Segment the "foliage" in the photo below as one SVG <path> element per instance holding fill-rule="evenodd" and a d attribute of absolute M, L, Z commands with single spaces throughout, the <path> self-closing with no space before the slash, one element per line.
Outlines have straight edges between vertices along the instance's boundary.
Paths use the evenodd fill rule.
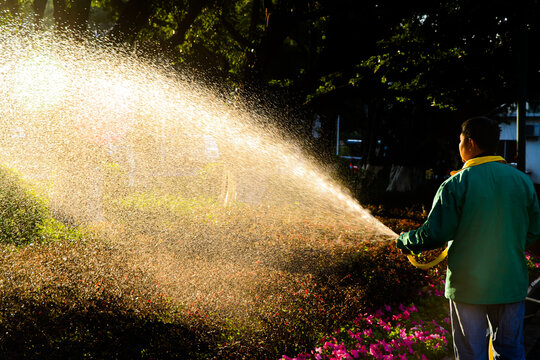
<path fill-rule="evenodd" d="M 172 216 L 165 230 L 162 223 L 148 229 L 148 222 L 141 222 L 140 232 L 104 223 L 100 231 L 76 231 L 63 227 L 61 223 L 46 219 L 43 224 L 48 241 L 17 248 L 4 245 L 0 270 L 0 295 L 3 305 L 0 315 L 0 325 L 7 335 L 0 337 L 0 350 L 15 357 L 136 358 L 268 358 L 307 351 L 323 336 L 357 319 L 360 312 L 365 313 L 384 304 L 391 306 L 410 301 L 428 281 L 424 273 L 412 268 L 390 243 L 360 241 L 352 229 L 341 229 L 311 220 L 295 220 L 277 221 L 276 215 L 231 206 L 222 214 L 215 208 L 212 221 L 206 221 L 204 202 L 174 201 L 170 198 L 139 197 L 136 204 L 127 205 L 122 217 L 127 221 L 151 217 L 157 208 L 162 208 Z M 201 300 L 193 300 L 191 305 L 181 305 L 168 278 L 159 275 L 169 270 L 162 254 L 174 254 L 195 265 L 187 274 L 189 282 L 181 281 L 182 289 L 189 284 L 203 289 L 207 277 L 220 276 L 219 287 L 208 289 Z M 200 279 L 195 276 L 198 268 L 210 263 L 220 267 L 228 258 L 241 270 L 230 279 L 212 272 Z M 235 286 L 247 287 L 239 295 L 220 289 L 229 280 Z M 192 238 L 194 225 L 203 227 L 204 236 Z M 220 299 L 214 306 L 203 299 Z M 177 276 L 184 276 L 175 261 Z M 108 235 L 102 240 L 103 231 Z"/>
<path fill-rule="evenodd" d="M 16 173 L 4 167 L 0 168 L 0 243 L 6 244 L 23 245 L 41 241 L 41 230 L 44 223 L 48 216 L 48 211 L 45 202 L 38 197 L 32 191 Z"/>
<path fill-rule="evenodd" d="M 255 301 L 263 305 L 252 321 L 262 322 L 263 327 L 255 332 L 235 321 L 227 323 L 200 321 L 210 315 L 204 311 L 188 314 L 187 318 L 176 310 L 162 295 L 153 280 L 134 269 L 128 272 L 117 260 L 118 251 L 95 240 L 91 243 L 78 242 L 70 244 L 58 242 L 53 246 L 35 247 L 12 253 L 2 263 L 10 268 L 9 276 L 3 276 L 2 298 L 4 311 L 0 315 L 0 323 L 7 333 L 0 344 L 3 353 L 52 358 L 68 356 L 98 358 L 111 356 L 137 358 L 183 358 L 189 354 L 195 358 L 237 358 L 243 356 L 260 358 L 277 357 L 281 354 L 304 351 L 324 335 L 358 320 L 358 312 L 375 301 L 366 297 L 377 289 L 365 292 L 361 289 L 379 286 L 380 279 L 354 285 L 355 274 L 341 280 L 339 274 L 329 283 L 326 276 L 310 276 L 296 280 L 286 279 L 290 292 L 284 292 L 277 298 L 266 298 L 269 294 L 258 292 Z M 30 276 L 38 288 L 16 283 L 23 276 L 29 276 L 26 272 L 36 268 L 40 263 L 47 263 L 54 269 L 41 275 L 54 277 L 44 282 L 34 275 Z M 409 274 L 410 266 L 394 279 L 398 285 Z M 79 268 L 79 261 L 85 261 L 86 254 L 93 254 L 95 260 Z M 371 257 L 367 248 L 363 257 Z"/>
<path fill-rule="evenodd" d="M 264 104 L 263 108 L 273 107 L 283 113 L 285 108 L 295 109 L 296 115 L 279 117 L 286 127 L 300 126 L 307 137 L 313 114 L 318 113 L 323 121 L 321 148 L 333 142 L 335 129 L 333 120 L 338 113 L 343 118 L 343 131 L 358 131 L 367 144 L 363 162 L 373 163 L 376 142 L 382 138 L 392 151 L 392 162 L 404 164 L 411 159 L 426 158 L 431 167 L 443 156 L 435 146 L 444 148 L 455 141 L 453 131 L 465 117 L 481 114 L 495 114 L 502 106 L 514 103 L 524 84 L 518 80 L 517 71 L 526 64 L 527 91 L 530 100 L 540 95 L 538 71 L 540 53 L 534 45 L 539 37 L 538 1 L 527 0 L 518 7 L 503 1 L 446 1 L 405 3 L 394 0 L 372 0 L 360 2 L 351 0 L 327 1 L 320 0 L 284 1 L 238 0 L 223 2 L 212 0 L 153 1 L 133 0 L 57 0 L 53 4 L 61 10 L 44 12 L 43 0 L 8 1 L 6 17 L 12 17 L 22 9 L 27 13 L 33 9 L 36 18 L 55 21 L 58 31 L 86 29 L 88 34 L 119 44 L 128 44 L 135 53 L 153 57 L 166 58 L 180 71 L 190 68 L 198 70 L 198 79 L 241 101 Z M 409 138 L 426 139 L 411 142 Z"/>
<path fill-rule="evenodd" d="M 47 201 L 36 193 L 34 189 L 16 172 L 5 167 L 0 167 L 0 212 L 1 216 L 0 225 L 0 243 L 5 245 L 24 246 L 45 242 L 64 240 L 77 241 L 82 239 L 84 235 L 84 230 L 68 226 L 57 220 L 50 215 Z"/>
<path fill-rule="evenodd" d="M 137 0 L 123 1 L 95 0 L 90 3 L 93 11 L 89 14 L 92 26 L 104 27 L 99 21 L 111 24 L 111 35 L 121 40 L 149 42 L 162 48 L 176 60 L 217 70 L 223 77 L 238 83 L 258 77 L 265 82 L 298 89 L 307 86 L 305 94 L 311 99 L 345 87 L 367 87 L 372 90 L 374 79 L 384 84 L 376 88 L 378 95 L 391 94 L 397 102 L 416 100 L 422 97 L 432 106 L 456 109 L 458 97 L 466 97 L 457 90 L 468 90 L 466 94 L 482 96 L 497 84 L 506 86 L 502 81 L 506 79 L 509 85 L 513 84 L 511 68 L 516 27 L 522 14 L 504 2 L 482 2 L 469 5 L 462 1 L 454 2 L 442 1 L 431 4 L 418 3 L 406 6 L 394 1 L 370 1 L 359 4 L 353 1 L 343 0 L 334 3 L 308 0 L 292 3 L 284 1 L 237 0 L 223 3 L 210 0 L 196 0 L 144 2 Z M 87 0 L 56 1 L 71 13 L 66 16 L 77 17 L 74 9 L 85 8 Z M 535 34 L 534 2 L 526 2 L 522 8 L 531 10 L 524 19 L 529 25 L 531 34 Z M 466 76 L 466 84 L 458 82 Z"/>
<path fill-rule="evenodd" d="M 395 24 L 392 32 L 389 36 L 378 41 L 377 54 L 369 57 L 362 65 L 372 70 L 378 80 L 388 88 L 398 102 L 424 102 L 429 106 L 445 109 L 456 110 L 465 106 L 473 99 L 475 106 L 488 106 L 495 107 L 505 102 L 504 91 L 515 85 L 515 74 L 508 65 L 517 60 L 515 42 L 518 31 L 515 24 L 521 20 L 511 7 L 496 3 L 488 8 L 479 4 L 472 5 L 442 2 L 434 6 L 421 6 L 412 13 L 410 17 L 402 19 L 399 24 Z M 494 87 L 503 91 L 493 92 Z"/>
<path fill-rule="evenodd" d="M 2 306 L 0 313 L 0 327 L 2 331 L 0 338 L 0 351 L 4 357 L 12 359 L 38 358 L 42 359 L 121 358 L 138 359 L 161 358 L 197 358 L 208 350 L 208 345 L 203 342 L 205 338 L 200 332 L 205 331 L 205 326 L 194 317 L 189 325 L 180 319 L 170 322 L 175 315 L 175 309 L 171 308 L 155 283 L 140 270 L 123 266 L 119 251 L 97 239 L 90 241 L 69 241 L 63 240 L 21 248 L 16 251 L 3 251 L 1 264 L 0 295 Z"/>
<path fill-rule="evenodd" d="M 527 252 L 526 255 L 526 262 L 527 266 L 530 276 L 530 280 L 537 279 L 540 275 L 540 259 L 537 255 Z"/>
<path fill-rule="evenodd" d="M 305 277 L 301 283 L 302 287 L 291 294 L 281 294 L 278 305 L 274 304 L 266 311 L 264 336 L 268 344 L 286 353 L 293 353 L 304 349 L 335 329 L 340 329 L 343 325 L 351 322 L 357 318 L 359 311 L 366 311 L 382 306 L 385 302 L 397 306 L 401 301 L 406 303 L 416 298 L 421 288 L 427 284 L 424 274 L 410 266 L 402 256 L 390 246 L 366 242 L 352 257 L 324 270 L 322 274 Z"/>

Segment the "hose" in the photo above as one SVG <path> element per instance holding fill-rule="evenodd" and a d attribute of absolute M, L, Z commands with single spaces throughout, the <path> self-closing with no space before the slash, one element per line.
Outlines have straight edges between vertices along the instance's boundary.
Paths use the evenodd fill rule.
<path fill-rule="evenodd" d="M 412 254 L 407 255 L 407 257 L 411 264 L 417 268 L 421 269 L 422 270 L 427 270 L 437 265 L 443 260 L 445 259 L 448 253 L 448 247 L 443 251 L 441 253 L 438 257 L 431 261 L 427 263 L 423 264 L 417 262 L 415 258 Z"/>

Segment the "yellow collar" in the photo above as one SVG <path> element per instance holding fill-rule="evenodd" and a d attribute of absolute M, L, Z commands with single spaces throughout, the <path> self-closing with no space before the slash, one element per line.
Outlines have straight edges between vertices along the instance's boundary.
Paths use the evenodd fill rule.
<path fill-rule="evenodd" d="M 503 157 L 499 156 L 481 156 L 483 157 L 479 157 L 468 160 L 463 166 L 462 169 L 456 171 L 452 171 L 450 175 L 453 175 L 466 168 L 475 166 L 490 162 L 497 162 L 506 163 L 505 159 Z"/>

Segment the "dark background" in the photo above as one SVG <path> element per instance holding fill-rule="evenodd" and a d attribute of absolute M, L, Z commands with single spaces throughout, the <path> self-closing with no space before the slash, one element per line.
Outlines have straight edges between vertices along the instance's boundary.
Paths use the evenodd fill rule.
<path fill-rule="evenodd" d="M 388 179 L 393 165 L 422 169 L 409 177 L 412 191 L 422 188 L 428 192 L 446 177 L 449 170 L 460 166 L 457 150 L 460 123 L 469 117 L 479 115 L 495 116 L 515 107 L 520 91 L 526 91 L 526 100 L 533 105 L 539 96 L 540 5 L 537 0 L 513 1 L 418 1 L 406 2 L 394 0 L 229 0 L 40 0 L 28 1 L 6 0 L 2 2 L 2 20 L 23 19 L 32 21 L 36 27 L 53 28 L 60 33 L 70 33 L 81 40 L 94 38 L 132 48 L 140 56 L 166 58 L 173 69 L 189 72 L 227 98 L 247 104 L 276 122 L 291 136 L 304 143 L 324 161 L 334 163 L 338 174 L 356 194 L 384 194 L 386 185 L 377 187 L 373 182 L 377 175 Z M 340 139 L 362 139 L 361 145 L 353 147 L 344 142 L 339 152 L 355 159 L 336 158 L 337 116 L 340 120 Z M 314 135 L 314 119 L 319 119 L 320 127 Z M 376 176 L 369 166 L 383 167 Z M 421 172 L 431 169 L 432 173 L 425 176 Z"/>

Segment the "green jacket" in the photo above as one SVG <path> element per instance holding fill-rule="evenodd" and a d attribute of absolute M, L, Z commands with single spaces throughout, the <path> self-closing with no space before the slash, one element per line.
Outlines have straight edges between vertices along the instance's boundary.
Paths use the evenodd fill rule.
<path fill-rule="evenodd" d="M 415 252 L 443 247 L 449 241 L 448 265 L 446 279 L 445 297 L 456 301 L 475 304 L 501 304 L 521 301 L 526 297 L 529 281 L 524 251 L 526 246 L 531 244 L 540 238 L 540 210 L 534 186 L 526 174 L 506 164 L 498 162 L 489 162 L 465 168 L 445 181 L 440 187 L 434 199 L 432 208 L 425 223 L 418 229 L 402 234 L 397 241 L 397 247 Z"/>

